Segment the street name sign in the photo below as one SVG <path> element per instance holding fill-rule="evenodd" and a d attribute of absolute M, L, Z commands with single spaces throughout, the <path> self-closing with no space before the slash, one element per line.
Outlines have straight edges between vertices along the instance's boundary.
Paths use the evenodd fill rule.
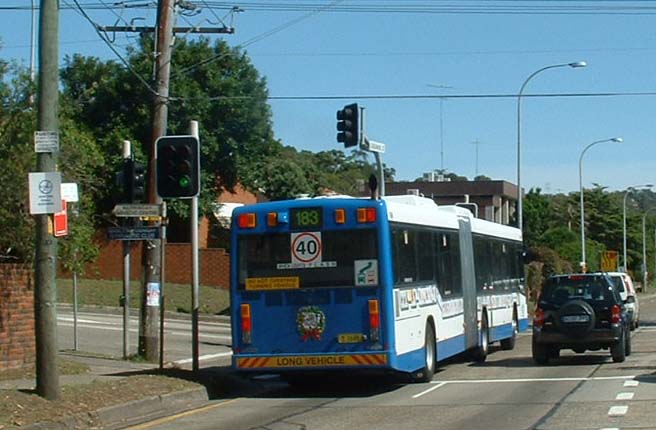
<path fill-rule="evenodd" d="M 158 204 L 120 204 L 115 206 L 112 212 L 116 217 L 158 217 L 162 215 L 162 206 Z"/>
<path fill-rule="evenodd" d="M 107 231 L 108 240 L 134 241 L 143 240 L 158 239 L 160 236 L 160 229 L 157 227 L 109 227 Z"/>

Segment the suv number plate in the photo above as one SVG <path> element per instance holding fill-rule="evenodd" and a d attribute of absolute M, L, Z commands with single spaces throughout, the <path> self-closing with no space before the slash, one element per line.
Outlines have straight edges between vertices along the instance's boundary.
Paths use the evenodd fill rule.
<path fill-rule="evenodd" d="M 562 319 L 563 322 L 568 323 L 589 322 L 591 318 L 587 315 L 570 315 L 568 316 L 563 316 Z"/>

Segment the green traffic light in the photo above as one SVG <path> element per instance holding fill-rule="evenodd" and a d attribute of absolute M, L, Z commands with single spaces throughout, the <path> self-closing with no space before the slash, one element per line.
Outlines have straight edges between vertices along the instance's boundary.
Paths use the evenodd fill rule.
<path fill-rule="evenodd" d="M 189 176 L 185 175 L 181 177 L 180 178 L 178 182 L 180 187 L 184 188 L 188 188 L 190 185 L 191 181 Z"/>

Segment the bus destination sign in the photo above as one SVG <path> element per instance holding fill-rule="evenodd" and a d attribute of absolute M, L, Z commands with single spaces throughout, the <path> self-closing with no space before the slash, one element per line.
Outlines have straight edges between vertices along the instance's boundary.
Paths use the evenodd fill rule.
<path fill-rule="evenodd" d="M 294 208 L 290 209 L 290 225 L 291 229 L 296 230 L 321 229 L 322 225 L 322 211 L 320 207 L 314 207 L 310 208 Z"/>

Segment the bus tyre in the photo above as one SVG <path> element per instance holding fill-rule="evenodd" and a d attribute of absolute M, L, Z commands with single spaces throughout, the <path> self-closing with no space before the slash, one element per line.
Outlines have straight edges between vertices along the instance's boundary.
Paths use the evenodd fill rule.
<path fill-rule="evenodd" d="M 430 382 L 433 378 L 436 367 L 436 336 L 432 324 L 427 323 L 425 333 L 424 358 L 424 367 L 413 374 L 413 380 L 416 382 Z"/>
<path fill-rule="evenodd" d="M 486 359 L 489 351 L 489 332 L 487 314 L 485 310 L 482 315 L 481 326 L 479 336 L 479 344 L 476 348 L 474 354 L 474 361 L 483 363 Z"/>
<path fill-rule="evenodd" d="M 503 339 L 500 341 L 500 345 L 503 350 L 510 350 L 514 349 L 516 343 L 516 339 L 518 332 L 518 325 L 516 309 L 513 313 L 512 324 L 512 334 L 510 338 Z"/>

